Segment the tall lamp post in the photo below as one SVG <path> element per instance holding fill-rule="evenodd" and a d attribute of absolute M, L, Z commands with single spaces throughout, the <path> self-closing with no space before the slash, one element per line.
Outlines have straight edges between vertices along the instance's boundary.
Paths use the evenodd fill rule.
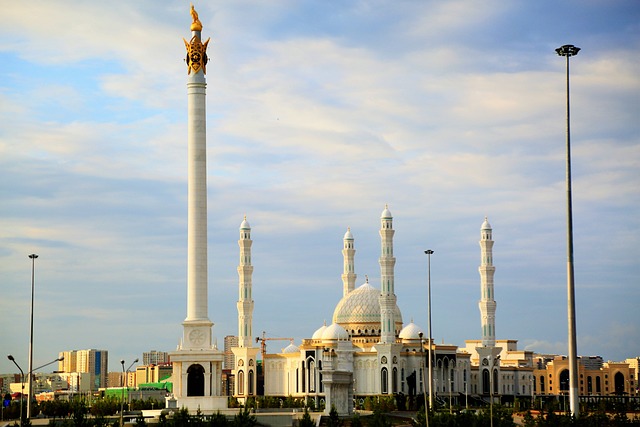
<path fill-rule="evenodd" d="M 123 373 L 121 392 L 120 418 L 120 427 L 123 427 L 123 415 L 124 393 L 124 383 L 126 379 L 127 374 L 133 365 L 139 361 L 139 360 L 137 357 L 125 371 L 125 362 L 123 358 L 120 362 L 122 366 Z"/>
<path fill-rule="evenodd" d="M 567 217 L 567 283 L 568 305 L 568 350 L 570 382 L 569 387 L 571 414 L 575 417 L 579 417 L 578 375 L 576 332 L 575 299 L 573 253 L 573 239 L 571 173 L 570 136 L 570 122 L 569 69 L 570 57 L 577 55 L 581 49 L 572 45 L 564 45 L 556 49 L 556 53 L 561 56 L 566 57 L 566 165 Z"/>
<path fill-rule="evenodd" d="M 431 310 L 431 289 L 430 260 L 431 256 L 434 252 L 433 250 L 429 249 L 424 251 L 427 256 L 428 260 L 428 333 L 429 337 L 428 358 L 429 397 L 429 408 L 433 408 L 433 393 L 432 386 L 433 382 L 432 361 L 432 333 Z"/>
<path fill-rule="evenodd" d="M 33 359 L 33 324 L 34 302 L 34 288 L 35 266 L 35 260 L 39 256 L 36 254 L 30 254 L 29 257 L 32 261 L 31 284 L 31 299 L 30 322 L 30 332 L 29 353 L 28 376 L 29 388 L 28 386 L 27 405 L 27 409 L 26 418 L 30 420 L 31 412 L 31 399 L 33 395 L 32 392 L 32 383 L 33 371 L 32 367 Z"/>
<path fill-rule="evenodd" d="M 7 356 L 9 360 L 13 362 L 20 371 L 21 373 L 21 390 L 22 390 L 20 398 L 20 413 L 19 417 L 20 421 L 20 426 L 22 426 L 22 404 L 24 392 L 24 373 L 22 369 L 17 363 L 12 355 L 8 354 L 10 355 Z"/>
<path fill-rule="evenodd" d="M 424 406 L 426 427 L 430 426 L 429 425 L 429 414 L 428 410 L 426 393 L 425 372 L 424 359 L 423 352 L 424 354 L 423 339 L 423 333 L 419 332 L 420 341 L 421 357 L 421 361 L 420 365 L 421 369 L 421 380 L 424 386 L 423 387 Z"/>

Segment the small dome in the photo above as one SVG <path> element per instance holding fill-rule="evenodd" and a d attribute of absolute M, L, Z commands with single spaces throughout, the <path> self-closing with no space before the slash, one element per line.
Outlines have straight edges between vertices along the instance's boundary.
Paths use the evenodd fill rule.
<path fill-rule="evenodd" d="M 312 339 L 322 339 L 323 332 L 327 329 L 326 322 L 325 324 L 315 331 L 312 336 Z"/>
<path fill-rule="evenodd" d="M 322 335 L 322 340 L 348 340 L 349 336 L 347 332 L 343 327 L 336 323 L 333 323 L 325 329 Z"/>
<path fill-rule="evenodd" d="M 388 205 L 385 205 L 385 208 L 382 213 L 381 216 L 382 219 L 392 219 L 392 215 L 388 208 Z"/>
<path fill-rule="evenodd" d="M 246 218 L 246 214 L 244 218 L 244 219 L 240 226 L 240 229 L 243 230 L 250 230 L 251 228 Z"/>
<path fill-rule="evenodd" d="M 422 332 L 421 328 L 416 325 L 413 321 L 403 328 L 399 334 L 399 338 L 403 340 L 419 340 Z"/>
<path fill-rule="evenodd" d="M 344 236 L 344 240 L 354 240 L 353 236 L 350 230 L 350 228 L 348 228 L 348 229 Z"/>
<path fill-rule="evenodd" d="M 291 342 L 287 347 L 282 350 L 283 355 L 284 354 L 289 353 L 299 353 L 299 348 L 292 343 L 294 342 Z"/>
<path fill-rule="evenodd" d="M 481 227 L 481 230 L 490 230 L 492 229 L 491 226 L 488 221 L 487 217 L 485 215 L 485 219 Z"/>

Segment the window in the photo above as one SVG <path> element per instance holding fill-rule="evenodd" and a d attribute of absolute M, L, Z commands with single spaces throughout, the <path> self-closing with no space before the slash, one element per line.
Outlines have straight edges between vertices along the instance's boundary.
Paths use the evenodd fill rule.
<path fill-rule="evenodd" d="M 388 394 L 388 372 L 386 367 L 381 369 L 381 393 L 384 394 Z"/>

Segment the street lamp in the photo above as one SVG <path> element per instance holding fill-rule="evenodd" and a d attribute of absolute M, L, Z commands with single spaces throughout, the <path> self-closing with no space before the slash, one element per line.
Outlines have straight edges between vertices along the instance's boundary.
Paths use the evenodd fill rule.
<path fill-rule="evenodd" d="M 7 355 L 8 359 L 14 363 L 17 366 L 21 373 L 21 386 L 20 407 L 20 417 L 19 415 L 20 421 L 20 426 L 22 426 L 22 404 L 24 392 L 24 373 L 22 369 L 17 363 L 12 355 Z"/>
<path fill-rule="evenodd" d="M 567 198 L 566 202 L 567 206 L 567 283 L 568 305 L 568 350 L 570 382 L 569 389 L 571 414 L 575 417 L 579 417 L 578 374 L 576 332 L 575 299 L 573 253 L 572 197 L 571 182 L 570 128 L 569 65 L 570 61 L 569 58 L 578 54 L 580 48 L 570 45 L 563 45 L 555 50 L 558 55 L 566 57 L 566 184 Z"/>
<path fill-rule="evenodd" d="M 29 385 L 27 399 L 27 409 L 26 418 L 30 419 L 31 408 L 32 386 L 33 368 L 32 370 L 33 356 L 33 323 L 34 301 L 34 292 L 35 260 L 39 256 L 36 254 L 30 254 L 29 257 L 32 261 L 31 284 L 31 299 L 30 322 L 30 333 L 29 354 L 28 377 Z"/>
<path fill-rule="evenodd" d="M 423 333 L 419 332 L 420 341 L 421 361 L 420 365 L 421 367 L 421 378 L 423 386 L 424 408 L 425 413 L 426 427 L 430 426 L 429 425 L 429 420 L 427 402 L 426 392 L 426 388 L 424 362 L 424 356 L 423 337 Z"/>
<path fill-rule="evenodd" d="M 120 416 L 120 427 L 123 427 L 123 414 L 124 392 L 124 382 L 126 378 L 127 374 L 133 365 L 139 361 L 139 360 L 137 357 L 125 371 L 125 367 L 124 369 L 125 362 L 123 358 L 120 362 L 122 366 L 123 374 L 123 378 L 121 382 L 122 387 L 121 388 L 121 395 Z M 128 396 L 128 391 L 127 394 Z"/>
<path fill-rule="evenodd" d="M 433 382 L 432 371 L 432 356 L 431 352 L 432 342 L 432 333 L 431 310 L 431 289 L 430 260 L 431 256 L 434 252 L 433 250 L 429 249 L 424 251 L 428 258 L 428 332 L 429 336 L 428 359 L 428 367 L 429 389 L 429 407 L 432 408 L 433 406 L 433 399 L 432 386 Z"/>

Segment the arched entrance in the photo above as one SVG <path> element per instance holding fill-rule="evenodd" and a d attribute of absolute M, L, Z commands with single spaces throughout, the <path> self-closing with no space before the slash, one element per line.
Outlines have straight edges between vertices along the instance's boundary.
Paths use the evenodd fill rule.
<path fill-rule="evenodd" d="M 201 365 L 197 364 L 193 364 L 188 368 L 187 373 L 187 396 L 204 396 L 204 379 L 205 381 L 204 373 L 204 369 Z"/>
<path fill-rule="evenodd" d="M 624 376 L 621 372 L 617 372 L 614 376 L 614 384 L 615 394 L 616 394 L 620 395 L 625 393 L 625 380 Z"/>

